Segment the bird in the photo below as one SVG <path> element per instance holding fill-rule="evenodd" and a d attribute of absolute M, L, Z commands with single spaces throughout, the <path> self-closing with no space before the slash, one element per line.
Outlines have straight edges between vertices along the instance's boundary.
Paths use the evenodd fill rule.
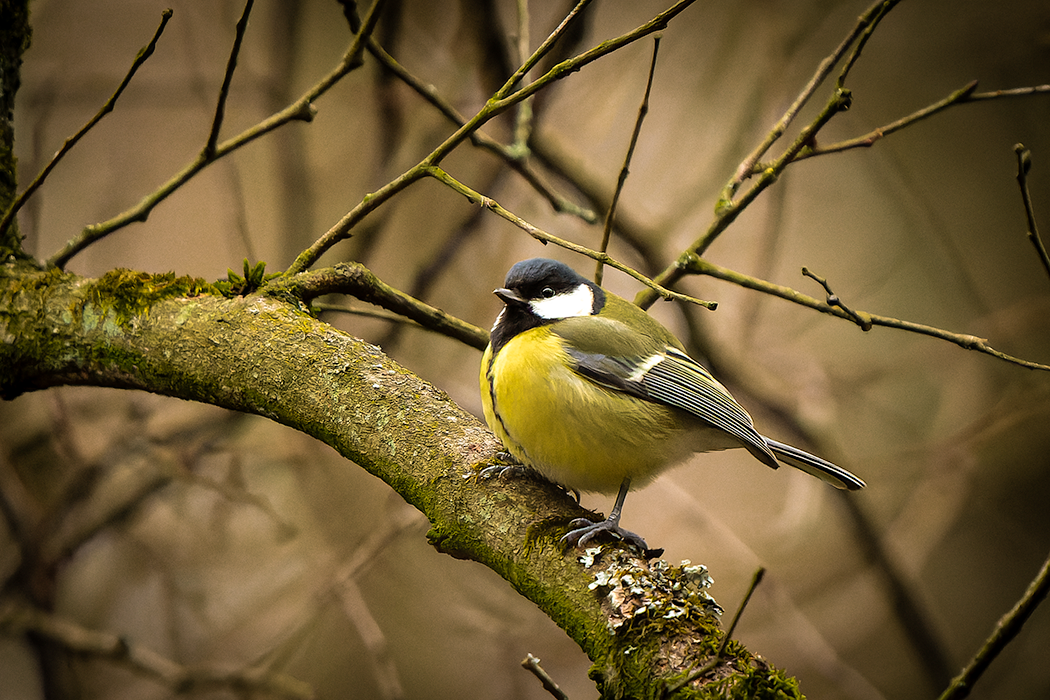
<path fill-rule="evenodd" d="M 680 340 L 644 310 L 583 277 L 564 262 L 535 257 L 514 264 L 494 293 L 504 304 L 492 328 L 480 367 L 481 398 L 485 420 L 517 464 L 575 492 L 617 493 L 614 505 L 606 520 L 575 519 L 561 540 L 565 545 L 583 547 L 604 533 L 648 552 L 644 538 L 619 526 L 626 494 L 694 453 L 743 447 L 759 461 L 776 470 L 781 462 L 809 473 L 838 488 L 855 491 L 866 484 L 849 471 L 805 451 L 759 434 L 751 417 L 705 367 L 688 355 Z"/>

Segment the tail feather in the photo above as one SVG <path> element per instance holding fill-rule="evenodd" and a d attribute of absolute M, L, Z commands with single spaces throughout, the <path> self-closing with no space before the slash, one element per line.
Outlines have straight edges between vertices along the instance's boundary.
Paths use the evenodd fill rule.
<path fill-rule="evenodd" d="M 857 490 L 865 487 L 865 482 L 848 471 L 823 459 L 795 447 L 766 438 L 766 442 L 773 454 L 783 463 L 801 470 L 822 480 L 840 489 Z"/>

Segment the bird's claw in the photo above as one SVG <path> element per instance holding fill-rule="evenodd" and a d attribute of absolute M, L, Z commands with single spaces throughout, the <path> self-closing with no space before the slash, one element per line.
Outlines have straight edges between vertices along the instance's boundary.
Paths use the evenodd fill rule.
<path fill-rule="evenodd" d="M 502 464 L 497 464 L 486 467 L 479 472 L 480 478 L 485 479 L 496 477 L 512 476 L 515 477 L 523 476 L 529 472 L 528 468 L 519 464 L 508 465 Z"/>
<path fill-rule="evenodd" d="M 572 529 L 561 538 L 562 543 L 577 547 L 583 547 L 594 538 L 602 533 L 609 533 L 614 537 L 638 548 L 644 553 L 650 551 L 645 541 L 638 535 L 619 526 L 617 520 L 607 519 L 596 523 L 584 518 L 576 518 L 568 524 Z"/>

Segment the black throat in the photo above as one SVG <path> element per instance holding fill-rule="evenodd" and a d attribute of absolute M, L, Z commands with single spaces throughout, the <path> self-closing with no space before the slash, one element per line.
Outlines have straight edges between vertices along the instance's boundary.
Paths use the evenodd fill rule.
<path fill-rule="evenodd" d="M 518 303 L 509 303 L 503 310 L 497 323 L 491 331 L 490 342 L 492 349 L 491 356 L 494 358 L 504 345 L 517 335 L 526 331 L 553 322 L 536 316 L 527 305 Z"/>

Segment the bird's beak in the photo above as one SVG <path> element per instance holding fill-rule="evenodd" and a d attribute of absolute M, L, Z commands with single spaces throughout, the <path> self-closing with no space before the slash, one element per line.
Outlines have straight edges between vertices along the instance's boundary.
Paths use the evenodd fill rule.
<path fill-rule="evenodd" d="M 511 305 L 511 304 L 522 305 L 527 304 L 526 300 L 513 290 L 505 288 L 497 288 L 492 292 L 506 304 Z"/>

